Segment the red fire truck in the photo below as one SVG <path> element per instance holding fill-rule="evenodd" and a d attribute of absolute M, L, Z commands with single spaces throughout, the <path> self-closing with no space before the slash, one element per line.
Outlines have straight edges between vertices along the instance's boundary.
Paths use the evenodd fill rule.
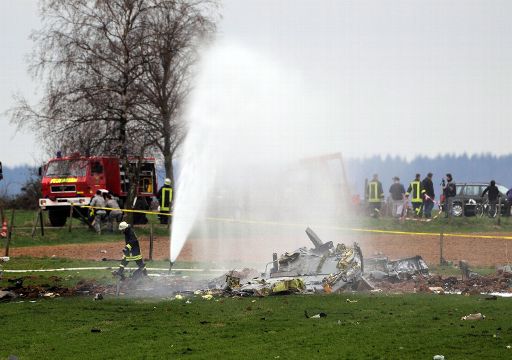
<path fill-rule="evenodd" d="M 50 222 L 54 226 L 64 226 L 70 211 L 70 205 L 88 205 L 97 190 L 105 189 L 120 199 L 121 208 L 126 198 L 129 187 L 129 180 L 125 173 L 124 166 L 118 157 L 106 156 L 87 157 L 74 154 L 67 157 L 61 157 L 50 159 L 46 165 L 41 169 L 42 183 L 42 194 L 43 198 L 39 199 L 39 205 L 41 209 L 48 210 Z M 137 197 L 151 197 L 155 195 L 157 190 L 157 182 L 154 158 L 145 158 L 140 160 L 140 173 L 137 193 Z M 138 160 L 130 159 L 131 163 L 135 165 Z"/>

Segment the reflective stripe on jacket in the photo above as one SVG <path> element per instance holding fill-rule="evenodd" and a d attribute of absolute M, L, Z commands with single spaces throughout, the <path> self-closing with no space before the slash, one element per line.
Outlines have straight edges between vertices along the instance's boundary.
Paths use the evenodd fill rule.
<path fill-rule="evenodd" d="M 142 258 L 140 247 L 139 243 L 135 234 L 131 226 L 130 226 L 124 231 L 125 239 L 125 246 L 123 250 L 124 256 L 122 257 L 128 261 L 132 261 L 141 260 Z"/>
<path fill-rule="evenodd" d="M 159 195 L 160 205 L 160 211 L 163 212 L 169 212 L 170 210 L 171 205 L 172 201 L 173 191 L 172 187 L 168 186 L 165 186 L 160 189 Z"/>
<path fill-rule="evenodd" d="M 377 181 L 370 181 L 368 184 L 368 202 L 380 202 L 382 197 L 383 197 L 382 185 Z"/>
<path fill-rule="evenodd" d="M 412 194 L 411 202 L 422 202 L 421 193 L 420 191 L 421 187 L 420 183 L 421 184 L 419 180 L 415 180 L 410 183 L 410 184 L 407 191 L 407 194 Z"/>

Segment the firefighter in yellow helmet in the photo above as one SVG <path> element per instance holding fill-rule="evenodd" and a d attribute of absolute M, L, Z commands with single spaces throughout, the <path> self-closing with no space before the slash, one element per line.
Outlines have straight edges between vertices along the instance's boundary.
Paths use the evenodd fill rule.
<path fill-rule="evenodd" d="M 169 214 L 171 210 L 172 199 L 173 195 L 173 190 L 170 178 L 166 178 L 164 182 L 164 186 L 162 186 L 158 192 L 157 197 L 159 204 L 159 211 L 162 213 Z M 169 215 L 158 215 L 161 224 L 167 224 L 169 219 Z"/>

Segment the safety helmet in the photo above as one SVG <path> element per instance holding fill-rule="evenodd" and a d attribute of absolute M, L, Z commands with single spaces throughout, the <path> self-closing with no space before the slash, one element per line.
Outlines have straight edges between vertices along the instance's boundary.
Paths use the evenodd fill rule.
<path fill-rule="evenodd" d="M 165 185 L 171 185 L 171 179 L 170 178 L 166 178 L 164 182 Z"/>
<path fill-rule="evenodd" d="M 129 227 L 129 224 L 126 222 L 124 221 L 120 223 L 119 226 L 119 231 L 123 231 Z"/>

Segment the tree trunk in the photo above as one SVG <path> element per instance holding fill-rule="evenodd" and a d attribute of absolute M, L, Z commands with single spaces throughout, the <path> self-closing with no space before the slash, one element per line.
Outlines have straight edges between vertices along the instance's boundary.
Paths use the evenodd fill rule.
<path fill-rule="evenodd" d="M 173 153 L 169 151 L 164 153 L 164 161 L 166 176 L 168 178 L 172 181 L 171 182 L 173 190 L 173 194 L 170 206 L 171 212 L 171 214 L 174 210 L 174 205 L 176 197 L 176 190 L 177 188 L 174 180 L 173 165 Z M 172 225 L 172 220 L 173 216 L 169 216 L 169 221 Z"/>

